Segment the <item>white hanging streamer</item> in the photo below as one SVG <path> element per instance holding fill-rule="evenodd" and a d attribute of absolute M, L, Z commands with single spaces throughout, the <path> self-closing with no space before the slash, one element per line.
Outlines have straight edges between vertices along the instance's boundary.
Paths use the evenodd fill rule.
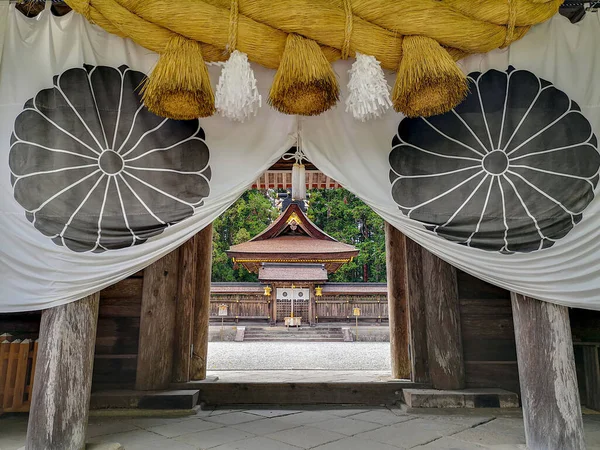
<path fill-rule="evenodd" d="M 287 161 L 291 160 L 295 161 L 292 168 L 292 200 L 306 200 L 306 183 L 305 166 L 302 162 L 308 160 L 302 149 L 302 125 L 301 118 L 297 117 L 296 146 L 296 151 L 291 154 L 285 154 L 281 157 Z"/>
<path fill-rule="evenodd" d="M 261 105 L 262 100 L 261 96 L 258 92 L 255 75 L 251 67 L 246 54 L 234 49 L 227 61 L 223 65 L 222 71 L 218 81 L 215 99 L 215 105 L 217 110 L 222 116 L 236 121 L 243 122 L 250 117 L 256 115 Z"/>
<path fill-rule="evenodd" d="M 354 118 L 363 121 L 368 119 L 380 117 L 388 109 L 392 106 L 390 95 L 390 87 L 386 80 L 379 61 L 374 57 L 356 52 L 356 60 L 349 71 L 350 77 L 348 85 L 348 95 L 345 102 L 346 106 L 346 112 L 351 112 Z"/>

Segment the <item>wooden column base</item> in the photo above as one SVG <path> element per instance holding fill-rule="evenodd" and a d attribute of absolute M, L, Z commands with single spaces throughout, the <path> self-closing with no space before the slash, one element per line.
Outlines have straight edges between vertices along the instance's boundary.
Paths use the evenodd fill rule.
<path fill-rule="evenodd" d="M 513 293 L 511 294 L 517 353 L 527 448 L 531 450 L 585 450 L 585 446 L 580 402 L 577 384 L 573 347 L 568 311 L 568 307 L 560 306 Z"/>
<path fill-rule="evenodd" d="M 99 302 L 99 292 L 80 300 L 43 311 L 40 328 L 39 346 L 27 434 L 26 450 L 83 450 L 85 443 L 89 407 Z"/>

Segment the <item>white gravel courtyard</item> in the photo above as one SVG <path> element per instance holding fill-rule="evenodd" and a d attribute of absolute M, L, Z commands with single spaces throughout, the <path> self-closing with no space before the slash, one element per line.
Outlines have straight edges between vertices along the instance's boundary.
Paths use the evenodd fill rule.
<path fill-rule="evenodd" d="M 208 370 L 355 370 L 390 371 L 390 342 L 270 342 L 209 342 L 208 349 Z"/>

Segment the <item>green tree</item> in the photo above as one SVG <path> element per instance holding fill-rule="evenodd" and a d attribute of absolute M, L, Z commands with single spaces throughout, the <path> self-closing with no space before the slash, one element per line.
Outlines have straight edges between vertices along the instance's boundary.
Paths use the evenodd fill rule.
<path fill-rule="evenodd" d="M 339 241 L 356 246 L 360 252 L 354 260 L 344 265 L 330 277 L 330 281 L 347 282 L 359 282 L 364 281 L 377 282 L 386 281 L 384 222 L 369 207 L 351 193 L 343 189 L 322 189 L 310 191 L 307 214 L 312 221 L 325 232 Z M 234 270 L 232 261 L 228 258 L 225 252 L 233 245 L 247 241 L 260 233 L 278 216 L 279 212 L 274 205 L 276 191 L 267 191 L 249 190 L 222 215 L 214 221 L 212 280 L 217 282 L 234 281 L 257 281 L 257 275 L 249 272 L 242 267 Z"/>
<path fill-rule="evenodd" d="M 353 245 L 359 249 L 359 255 L 351 262 L 344 265 L 334 274 L 330 277 L 330 281 L 345 282 L 359 282 L 363 281 L 376 282 L 386 282 L 385 241 L 384 221 L 363 202 L 350 192 L 344 189 L 320 189 L 310 191 L 308 213 L 309 218 L 326 233 L 341 242 Z"/>
<path fill-rule="evenodd" d="M 262 232 L 278 215 L 278 211 L 268 192 L 256 190 L 248 190 L 233 205 L 213 222 L 213 247 L 212 280 L 216 282 L 251 281 L 257 281 L 257 275 L 249 272 L 242 267 L 234 269 L 232 260 L 224 253 L 233 245 L 245 242 Z"/>

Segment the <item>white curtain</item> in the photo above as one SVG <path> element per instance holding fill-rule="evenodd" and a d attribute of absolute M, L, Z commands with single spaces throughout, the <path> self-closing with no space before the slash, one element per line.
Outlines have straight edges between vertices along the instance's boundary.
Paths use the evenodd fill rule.
<path fill-rule="evenodd" d="M 540 299 L 569 306 L 600 310 L 600 200 L 598 196 L 598 171 L 600 167 L 597 139 L 600 128 L 600 22 L 598 14 L 588 14 L 582 22 L 574 25 L 560 15 L 536 27 L 508 49 L 469 57 L 460 63 L 465 73 L 471 74 L 469 98 L 453 112 L 427 120 L 405 120 L 401 115 L 390 112 L 380 119 L 363 123 L 355 121 L 339 107 L 316 118 L 302 118 L 304 150 L 314 164 L 361 198 L 386 220 L 423 246 L 451 264 L 493 284 Z M 334 66 L 343 86 L 348 82 L 347 64 L 339 63 Z M 509 162 L 501 153 L 511 156 Z"/>
<path fill-rule="evenodd" d="M 597 14 L 590 14 L 577 26 L 558 16 L 536 28 L 509 49 L 469 57 L 460 64 L 470 76 L 471 94 L 454 112 L 427 120 L 408 120 L 393 112 L 364 123 L 356 121 L 340 106 L 320 116 L 300 119 L 279 114 L 265 105 L 274 72 L 254 65 L 263 104 L 256 117 L 240 125 L 217 116 L 190 122 L 162 121 L 140 107 L 137 87 L 156 61 L 156 55 L 128 41 L 106 33 L 74 13 L 55 18 L 48 9 L 33 20 L 2 4 L 6 19 L 0 79 L 0 276 L 0 312 L 42 309 L 72 301 L 115 283 L 167 254 L 222 213 L 257 177 L 294 144 L 299 119 L 304 151 L 316 166 L 368 203 L 379 215 L 432 252 L 456 266 L 496 285 L 550 302 L 600 310 L 600 203 L 597 198 L 599 158 L 596 136 L 600 130 L 600 91 L 597 80 L 600 69 L 600 23 Z M 342 60 L 334 65 L 342 86 L 347 85 L 350 62 Z M 211 80 L 216 85 L 220 68 L 210 66 Z"/>
<path fill-rule="evenodd" d="M 75 13 L 56 18 L 48 8 L 35 18 L 27 18 L 10 5 L 0 75 L 0 261 L 0 312 L 43 309 L 72 301 L 110 285 L 143 268 L 180 245 L 226 210 L 252 182 L 295 142 L 296 120 L 263 106 L 256 117 L 240 125 L 218 116 L 191 122 L 161 121 L 139 108 L 137 92 L 143 73 L 149 73 L 158 56 L 126 40 L 110 35 Z M 257 66 L 258 89 L 265 100 L 270 86 L 273 72 Z M 210 66 L 211 79 L 216 84 L 220 69 Z M 108 148 L 117 152 L 104 152 Z"/>

